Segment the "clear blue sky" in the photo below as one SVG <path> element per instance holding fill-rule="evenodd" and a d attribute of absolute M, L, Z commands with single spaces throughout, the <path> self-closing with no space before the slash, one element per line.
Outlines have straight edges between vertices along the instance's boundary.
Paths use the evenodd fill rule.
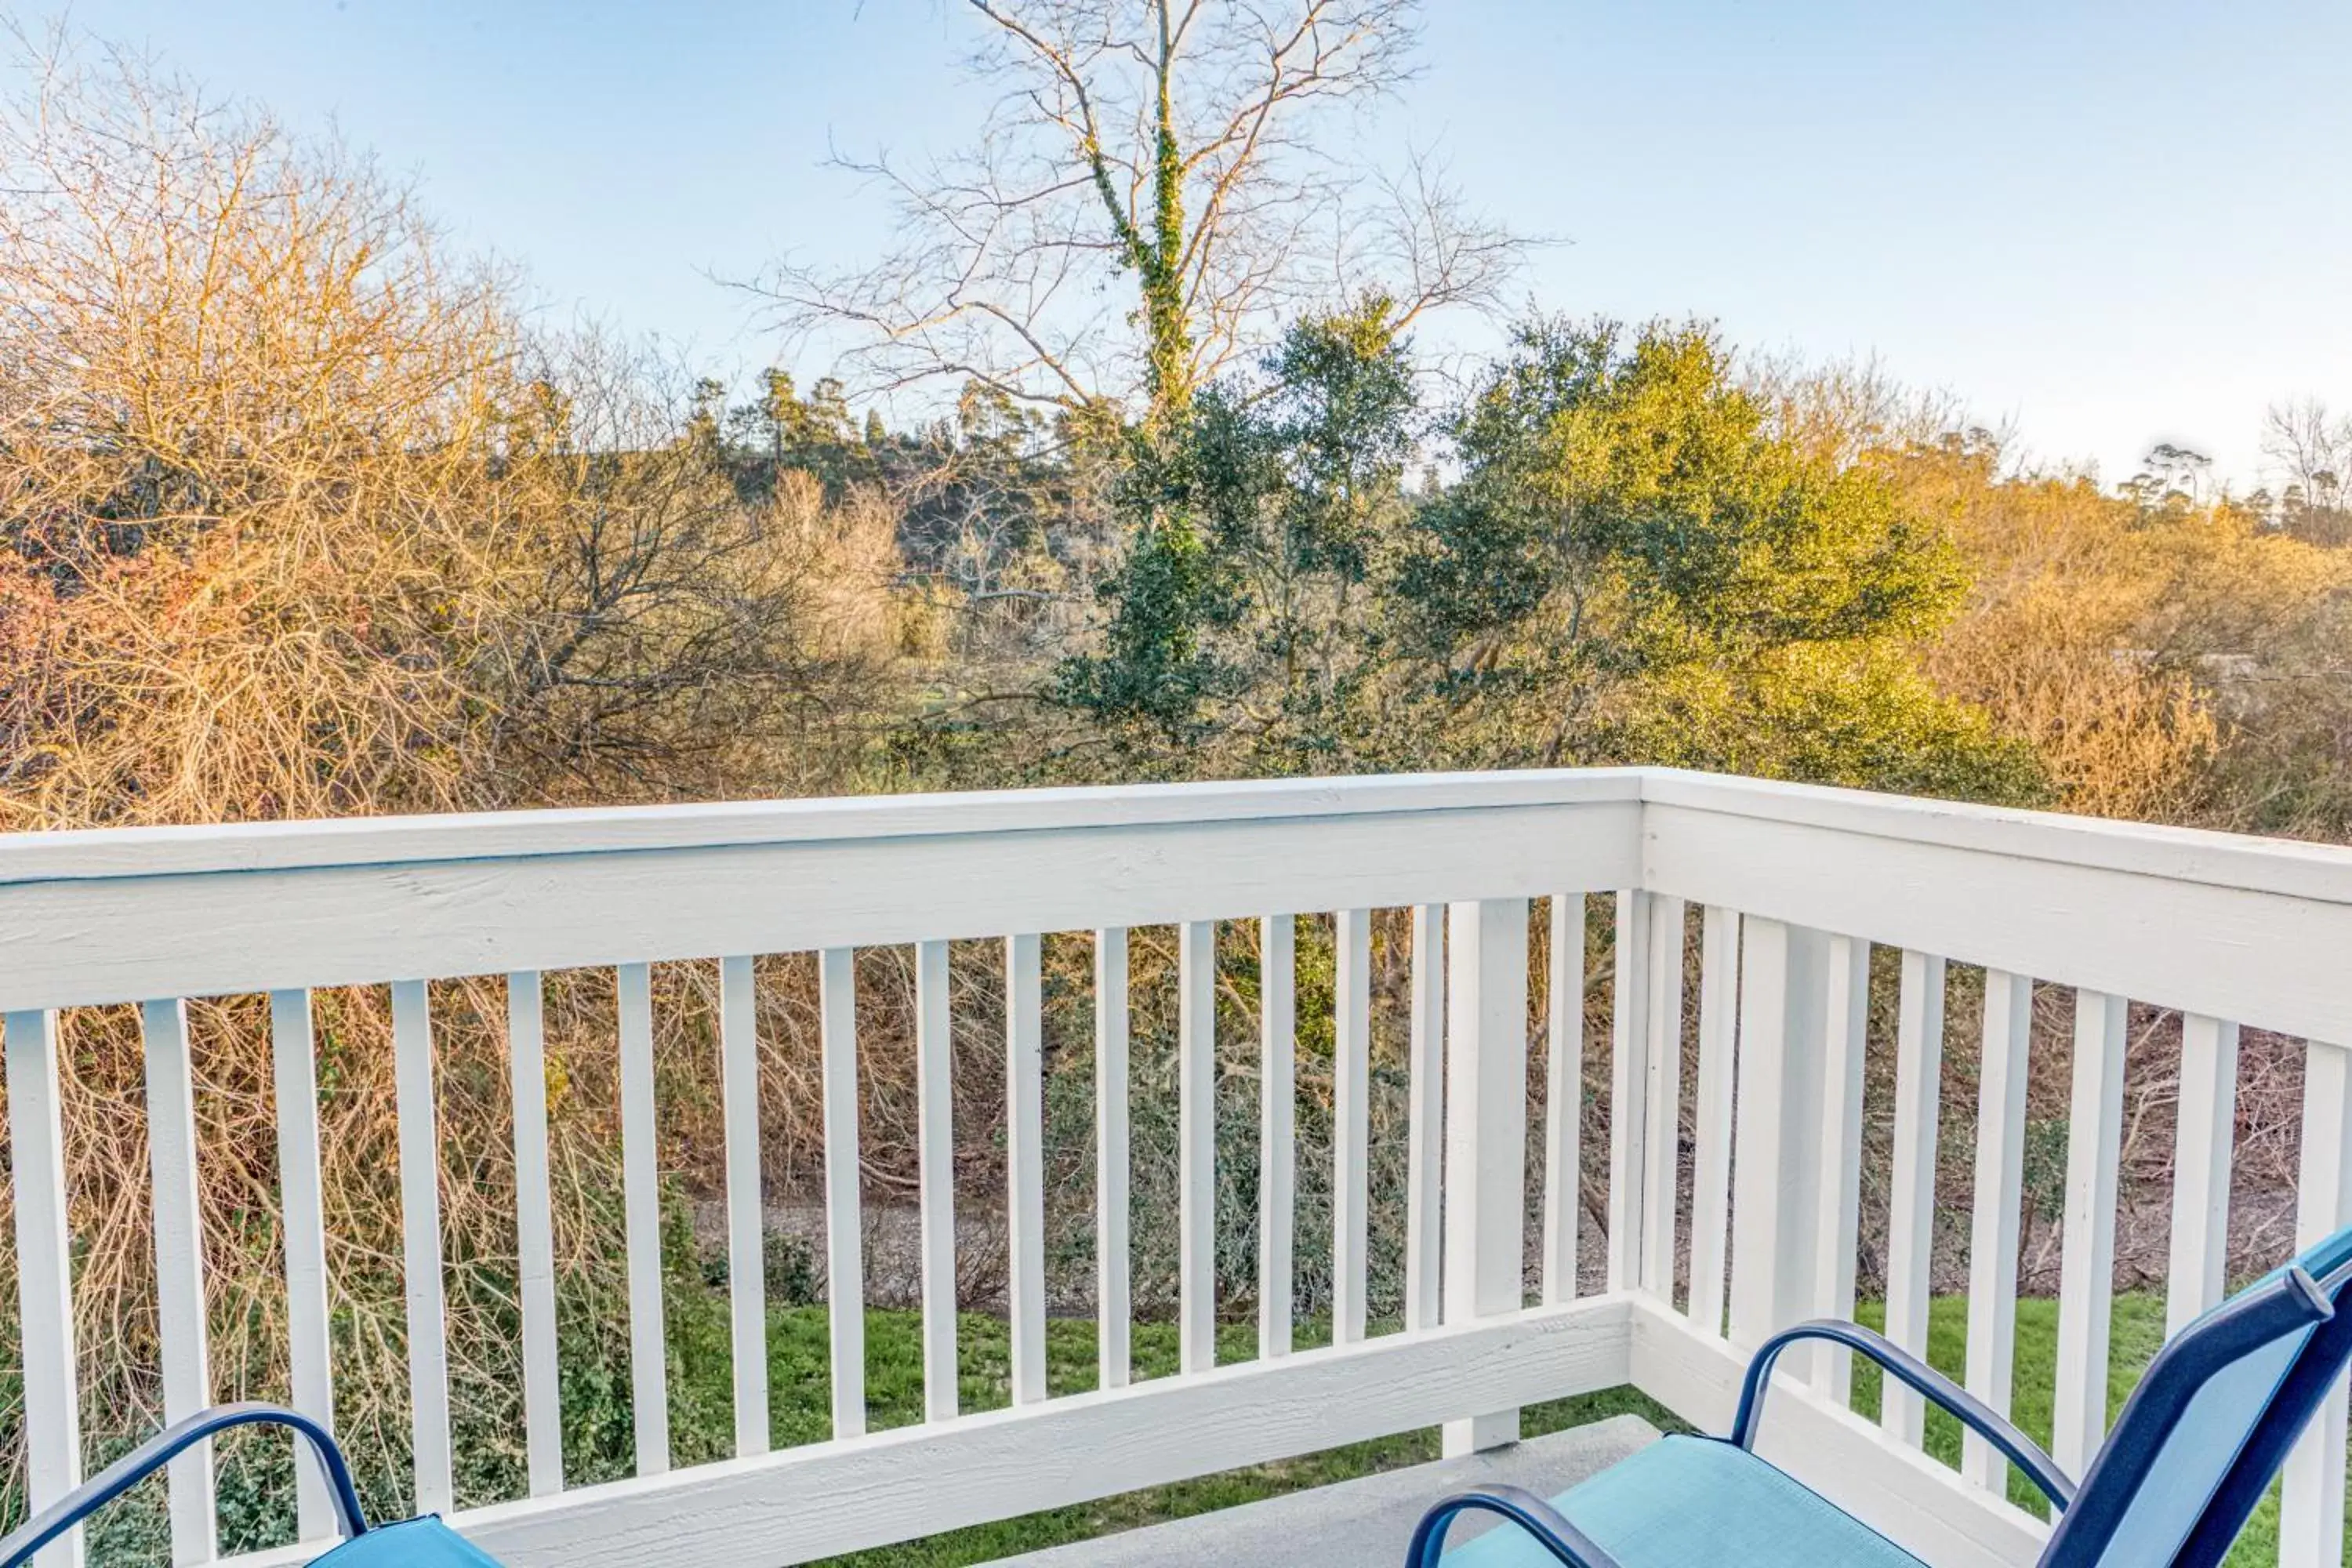
<path fill-rule="evenodd" d="M 2093 461 L 2112 482 L 2160 437 L 2210 452 L 2243 489 L 2255 476 L 2263 405 L 2294 395 L 2352 405 L 2352 12 L 2344 0 L 1431 0 L 1423 77 L 1380 115 L 1378 137 L 1438 148 L 1475 202 L 1522 228 L 1568 240 L 1538 257 L 1528 288 L 1545 307 L 1629 316 L 1702 314 L 1740 343 L 1821 356 L 1874 353 L 1903 379 L 1949 390 L 1988 421 L 2011 420 L 2035 455 Z M 329 121 L 407 176 L 454 233 L 523 264 L 544 301 L 687 343 L 725 373 L 771 359 L 736 297 L 710 281 L 788 249 L 805 258 L 853 261 L 882 239 L 871 195 L 818 165 L 830 140 L 854 150 L 950 147 L 987 99 L 953 67 L 972 32 L 958 0 L 78 0 L 73 21 L 101 36 L 142 43 L 221 93 L 264 101 L 299 125 Z"/>

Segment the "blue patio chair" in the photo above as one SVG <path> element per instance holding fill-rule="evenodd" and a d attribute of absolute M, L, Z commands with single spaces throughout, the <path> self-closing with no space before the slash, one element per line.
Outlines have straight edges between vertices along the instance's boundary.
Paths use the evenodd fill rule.
<path fill-rule="evenodd" d="M 498 1563 L 431 1515 L 373 1527 L 367 1523 L 345 1459 L 328 1431 L 298 1412 L 261 1403 L 239 1403 L 209 1408 L 171 1426 L 0 1540 L 0 1568 L 22 1568 L 36 1553 L 196 1442 L 234 1427 L 266 1424 L 289 1427 L 310 1445 L 328 1479 L 341 1542 L 310 1562 L 314 1568 L 500 1568 Z"/>
<path fill-rule="evenodd" d="M 1857 1351 L 1984 1437 L 2048 1498 L 2058 1517 L 2039 1568 L 2211 1568 L 2221 1563 L 2308 1422 L 2352 1357 L 2352 1228 L 2320 1244 L 2188 1326 L 2156 1356 L 2078 1488 L 2029 1436 L 1942 1374 L 1868 1329 L 1828 1319 L 1801 1324 L 1767 1342 L 1750 1362 L 1728 1439 L 1671 1436 L 1549 1501 L 1515 1487 L 1481 1488 L 1443 1500 L 1424 1515 L 1410 1543 L 1407 1568 L 1924 1568 L 1927 1566 L 1752 1453 L 1771 1366 L 1789 1344 L 1823 1340 Z M 1507 1523 L 1446 1552 L 1447 1527 L 1464 1512 L 1499 1514 Z"/>

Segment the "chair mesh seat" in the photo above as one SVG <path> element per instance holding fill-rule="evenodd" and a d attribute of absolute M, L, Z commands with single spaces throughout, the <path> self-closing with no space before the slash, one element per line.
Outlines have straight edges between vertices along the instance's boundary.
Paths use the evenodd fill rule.
<path fill-rule="evenodd" d="M 500 1568 L 499 1564 L 431 1515 L 374 1527 L 313 1560 L 310 1568 Z"/>
<path fill-rule="evenodd" d="M 1766 1462 L 1727 1442 L 1679 1436 L 1664 1438 L 1551 1500 L 1560 1512 L 1629 1568 L 1925 1568 L 1921 1563 Z M 1446 1568 L 1558 1568 L 1557 1560 L 1510 1524 L 1502 1524 L 1444 1554 Z"/>

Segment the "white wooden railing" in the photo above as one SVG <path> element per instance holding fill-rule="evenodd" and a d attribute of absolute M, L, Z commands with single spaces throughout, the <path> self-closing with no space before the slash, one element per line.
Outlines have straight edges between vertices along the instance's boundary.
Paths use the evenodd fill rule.
<path fill-rule="evenodd" d="M 1455 1451 L 1509 1439 L 1522 1404 L 1631 1382 L 1701 1426 L 1725 1426 L 1747 1347 L 1790 1320 L 1853 1307 L 1872 945 L 1901 951 L 1885 1313 L 1895 1340 L 1925 1348 L 1948 963 L 1987 971 L 1969 1237 L 1968 1384 L 1997 1406 L 2010 1398 L 2032 984 L 2076 988 L 2054 1448 L 2078 1470 L 2103 1434 L 2127 1001 L 2184 1013 L 2169 1288 L 2175 1322 L 2221 1295 L 2241 1023 L 2308 1040 L 2298 1228 L 2309 1238 L 2352 1216 L 2352 851 L 1642 770 L 1204 785 L 36 836 L 0 839 L 0 967 L 30 1495 L 37 1505 L 81 1474 L 57 1013 L 94 1004 L 142 1004 L 163 1400 L 173 1416 L 205 1404 L 208 1386 L 186 997 L 269 994 L 294 1401 L 332 1416 L 310 992 L 389 984 L 394 1026 L 416 1504 L 448 1509 L 452 1469 L 427 979 L 508 976 L 529 1496 L 454 1516 L 513 1568 L 793 1563 L 1437 1423 Z M 559 1442 L 540 973 L 616 968 L 637 1475 L 564 1490 Z M 737 1458 L 670 1470 L 655 1158 L 652 962 L 719 961 Z M 834 1439 L 768 1453 L 752 953 L 819 952 Z M 916 947 L 925 1423 L 865 1433 L 854 952 L 897 943 Z M 2030 1563 L 2047 1528 L 2006 1503 L 1999 1458 L 1971 1445 L 1957 1475 L 1921 1453 L 1922 1409 L 1898 1390 L 1874 1424 L 1850 1413 L 1843 1356 L 1790 1358 L 1766 1452 L 1937 1564 Z M 1006 974 L 1012 1408 L 958 1412 L 946 943 L 1002 937 Z M 1100 1389 L 1047 1398 L 1039 932 L 1095 933 Z M 1127 930 L 1181 928 L 1181 1375 L 1128 1384 Z M 1258 921 L 1264 966 L 1260 1359 L 1214 1365 L 1213 921 Z M 1333 1346 L 1290 1352 L 1294 918 L 1337 913 Z M 1366 1337 L 1370 910 L 1412 910 L 1405 1331 Z M 1527 1160 L 1529 915 L 1549 900 L 1546 1101 L 1581 1103 L 1586 897 L 1614 899 L 1606 1291 L 1577 1291 L 1579 1116 L 1549 1115 L 1536 1172 Z M 2340 1561 L 2346 1436 L 2342 1391 L 2289 1470 L 2281 1558 L 2298 1568 Z M 175 1561 L 215 1555 L 210 1460 L 192 1451 L 170 1479 Z M 1685 995 L 1687 915 L 1700 909 L 1696 994 Z M 304 1473 L 302 1530 L 324 1528 L 323 1499 Z M 1682 1085 L 1685 1015 L 1695 1010 L 1695 1083 Z M 1541 1226 L 1530 1257 L 1522 1219 L 1539 1183 Z"/>

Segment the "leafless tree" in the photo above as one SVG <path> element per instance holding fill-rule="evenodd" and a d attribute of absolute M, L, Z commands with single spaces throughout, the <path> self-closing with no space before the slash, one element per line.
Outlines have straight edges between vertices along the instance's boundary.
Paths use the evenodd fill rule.
<path fill-rule="evenodd" d="M 0 830 L 58 828 L 790 793 L 842 787 L 867 749 L 898 643 L 897 513 L 871 492 L 828 499 L 810 475 L 788 474 L 772 497 L 740 497 L 661 365 L 623 345 L 527 331 L 502 273 L 459 252 L 363 156 L 204 95 L 135 55 L 0 22 Z M 400 1284 L 381 1264 L 399 1253 L 387 1006 L 381 986 L 315 998 L 335 1078 L 321 1098 L 321 1178 L 339 1307 L 338 1426 L 369 1484 L 406 1463 Z M 126 1009 L 81 1008 L 61 1017 L 79 1310 L 107 1331 L 83 1335 L 79 1376 L 102 1444 L 151 1427 L 156 1347 L 139 1028 Z M 285 1387 L 282 1268 L 277 1258 L 268 1029 L 256 997 L 192 1003 L 212 1372 L 224 1398 Z M 549 1109 L 564 1277 L 602 1293 L 623 1250 L 604 1216 L 618 1166 L 594 1087 L 599 1054 L 569 1042 L 609 1037 L 609 990 L 549 977 L 549 1060 L 568 1064 Z M 493 1325 L 505 1193 L 472 1162 L 445 1163 L 440 1216 L 477 1283 L 452 1285 L 450 1392 L 460 1427 L 509 1429 L 514 1372 Z M 459 1086 L 499 1081 L 493 997 L 465 980 L 440 993 L 441 1133 L 448 1149 L 495 1145 L 505 1106 Z M 788 1058 L 769 1095 L 774 1148 L 809 1145 L 807 1079 Z M 685 965 L 665 976 L 661 1015 L 689 1073 L 700 1051 Z M 761 1027 L 773 1060 L 805 1010 L 790 983 L 770 986 Z M 226 1550 L 253 1550 L 262 1512 L 225 1516 Z M 22 1422 L 0 1422 L 0 1476 L 21 1468 Z M 718 1146 L 705 1134 L 667 1131 L 668 1147 Z M 0 1255 L 0 1300 L 14 1298 L 13 1261 Z"/>
<path fill-rule="evenodd" d="M 2272 405 L 2267 412 L 2263 444 L 2263 457 L 2276 468 L 2283 481 L 2277 521 L 2288 531 L 2324 543 L 2338 544 L 2352 542 L 2352 416 L 2336 414 L 2320 399 L 2306 397 Z"/>
<path fill-rule="evenodd" d="M 1402 171 L 1374 172 L 1342 152 L 1342 112 L 1378 100 L 1412 75 L 1416 0 L 965 0 L 983 33 L 966 67 L 1004 90 L 967 149 L 908 163 L 884 154 L 835 161 L 884 190 L 897 209 L 898 232 L 887 260 L 845 271 L 780 263 L 749 284 L 795 342 L 831 342 L 859 391 L 880 394 L 942 377 L 978 381 L 1022 400 L 1076 409 L 1139 398 L 1155 413 L 1184 405 L 1197 385 L 1265 338 L 1269 323 L 1308 304 L 1370 289 L 1389 294 L 1404 322 L 1438 305 L 1491 302 L 1517 267 L 1524 242 L 1473 212 L 1433 164 L 1415 158 Z"/>

